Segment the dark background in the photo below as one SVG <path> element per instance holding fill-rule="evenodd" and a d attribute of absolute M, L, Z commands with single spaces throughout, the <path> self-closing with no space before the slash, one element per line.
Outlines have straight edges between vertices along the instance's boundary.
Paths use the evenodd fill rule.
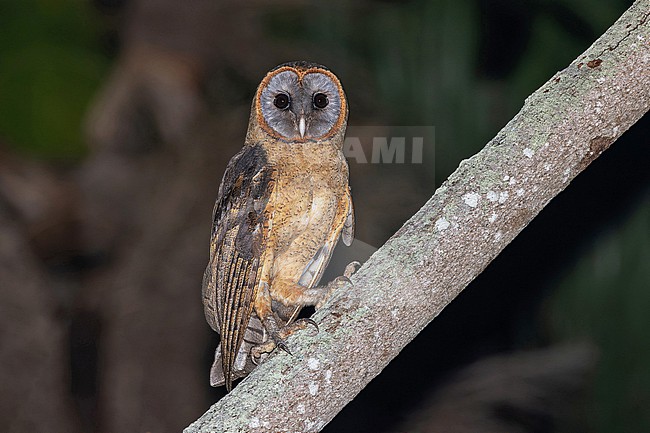
<path fill-rule="evenodd" d="M 303 59 L 325 64 L 341 78 L 350 104 L 349 125 L 435 126 L 435 145 L 424 149 L 424 164 L 351 164 L 351 182 L 356 207 L 357 239 L 377 248 L 427 200 L 461 160 L 477 152 L 519 110 L 525 97 L 580 54 L 622 14 L 631 1 L 541 0 L 437 0 L 330 2 L 288 0 L 269 5 L 263 1 L 151 0 L 3 0 L 0 13 L 0 430 L 11 432 L 179 432 L 225 393 L 208 385 L 208 372 L 217 338 L 204 322 L 200 297 L 201 277 L 208 255 L 210 213 L 226 162 L 243 145 L 251 98 L 265 71 L 284 61 Z M 647 114 L 554 200 L 490 266 L 325 429 L 329 432 L 633 432 L 650 431 L 650 278 L 650 123 Z"/>

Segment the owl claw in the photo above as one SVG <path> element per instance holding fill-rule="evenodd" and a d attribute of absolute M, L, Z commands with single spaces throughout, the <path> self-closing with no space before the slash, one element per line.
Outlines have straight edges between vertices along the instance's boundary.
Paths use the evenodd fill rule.
<path fill-rule="evenodd" d="M 286 343 L 283 339 L 280 339 L 279 337 L 275 337 L 278 339 L 276 341 L 274 337 L 276 347 L 282 350 L 288 354 L 292 356 L 293 356 L 292 352 L 289 349 Z"/>
<path fill-rule="evenodd" d="M 352 285 L 350 278 L 344 275 L 341 275 L 334 280 L 336 286 L 338 287 L 342 287 L 348 284 L 351 285 Z"/>
<path fill-rule="evenodd" d="M 317 333 L 319 331 L 319 327 L 317 323 L 312 319 L 310 318 L 305 318 L 307 319 L 302 319 L 300 320 L 304 320 L 306 323 L 315 327 Z"/>
<path fill-rule="evenodd" d="M 304 329 L 311 325 L 316 329 L 317 334 L 319 330 L 318 324 L 313 320 L 309 318 L 301 318 L 292 323 L 287 325 L 275 332 L 270 333 L 270 339 L 263 343 L 257 345 L 252 348 L 250 353 L 252 361 L 255 365 L 258 365 L 263 355 L 271 352 L 276 348 L 278 348 L 292 356 L 293 355 L 285 341 L 288 337 L 297 331 Z"/>
<path fill-rule="evenodd" d="M 314 335 L 318 334 L 319 330 L 319 326 L 318 325 L 313 319 L 309 318 L 302 318 L 295 321 L 293 325 L 296 329 L 293 331 L 300 329 L 304 329 L 311 325 L 315 329 L 315 333 L 311 334 Z"/>
<path fill-rule="evenodd" d="M 286 338 L 291 335 L 297 331 L 304 329 L 311 325 L 316 329 L 316 334 L 319 330 L 317 323 L 313 319 L 309 318 L 301 318 L 290 324 L 285 326 L 279 331 L 279 335 L 284 338 Z"/>
<path fill-rule="evenodd" d="M 271 334 L 271 338 L 265 342 L 252 347 L 250 353 L 252 362 L 256 365 L 259 365 L 263 355 L 268 354 L 276 348 L 278 348 L 292 356 L 292 353 L 288 347 L 284 339 L 280 336 L 280 332 L 276 332 Z"/>
<path fill-rule="evenodd" d="M 354 273 L 356 273 L 361 266 L 361 263 L 358 261 L 353 261 L 347 265 L 344 271 L 343 276 L 347 277 L 347 278 L 351 277 Z"/>

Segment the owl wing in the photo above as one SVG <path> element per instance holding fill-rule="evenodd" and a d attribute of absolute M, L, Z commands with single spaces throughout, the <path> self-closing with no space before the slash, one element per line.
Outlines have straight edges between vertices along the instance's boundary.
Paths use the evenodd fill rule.
<path fill-rule="evenodd" d="M 319 282 L 330 260 L 337 243 L 340 237 L 346 246 L 350 246 L 354 237 L 354 212 L 349 187 L 340 203 L 338 213 L 341 217 L 336 220 L 334 225 L 325 242 L 319 249 L 304 270 L 299 280 L 299 284 L 310 288 L 316 286 Z M 291 316 L 294 317 L 297 315 L 297 311 Z"/>
<path fill-rule="evenodd" d="M 352 244 L 354 237 L 355 226 L 354 209 L 351 194 L 350 188 L 348 187 L 346 196 L 347 202 L 347 207 L 346 216 L 343 227 L 341 235 L 343 242 L 346 246 L 350 246 Z"/>
<path fill-rule="evenodd" d="M 247 354 L 239 354 L 250 321 L 260 276 L 262 257 L 266 246 L 264 230 L 266 221 L 266 207 L 274 189 L 273 170 L 267 163 L 264 150 L 258 145 L 246 145 L 230 162 L 224 175 L 214 210 L 209 262 L 204 275 L 203 286 L 203 301 L 206 318 L 211 327 L 221 335 L 221 346 L 216 353 L 221 355 L 221 370 L 217 369 L 225 380 L 226 385 L 230 390 L 232 380 L 239 375 L 237 370 L 244 368 L 244 361 Z M 212 384 L 219 382 L 219 378 L 211 377 Z"/>

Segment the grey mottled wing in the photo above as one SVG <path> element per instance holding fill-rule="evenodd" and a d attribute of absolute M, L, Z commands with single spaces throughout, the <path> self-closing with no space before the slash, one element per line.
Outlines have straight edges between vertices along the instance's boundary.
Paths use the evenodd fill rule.
<path fill-rule="evenodd" d="M 211 384 L 217 387 L 223 380 L 230 391 L 234 379 L 247 375 L 248 354 L 249 344 L 243 344 L 245 338 L 257 340 L 259 332 L 264 333 L 261 325 L 249 327 L 260 276 L 261 261 L 265 247 L 264 229 L 267 215 L 266 208 L 273 189 L 272 169 L 268 166 L 263 148 L 256 145 L 247 145 L 231 160 L 224 175 L 213 214 L 213 223 L 210 247 L 210 259 L 204 275 L 203 286 L 203 301 L 206 318 L 211 327 L 221 334 L 221 344 L 217 350 L 215 362 L 211 372 Z"/>

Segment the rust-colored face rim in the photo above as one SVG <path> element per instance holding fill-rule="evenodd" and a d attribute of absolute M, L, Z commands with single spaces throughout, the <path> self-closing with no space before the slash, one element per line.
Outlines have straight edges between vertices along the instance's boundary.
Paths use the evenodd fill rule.
<path fill-rule="evenodd" d="M 339 80 L 333 73 L 328 70 L 316 67 L 304 69 L 290 66 L 283 66 L 268 73 L 264 78 L 258 87 L 255 97 L 255 108 L 257 119 L 263 130 L 273 137 L 285 141 L 300 142 L 325 140 L 333 136 L 345 121 L 347 110 L 347 103 L 343 89 Z M 289 139 L 281 135 L 268 125 L 262 114 L 261 105 L 261 93 L 271 79 L 276 75 L 285 71 L 293 71 L 298 77 L 298 83 L 302 82 L 303 78 L 310 73 L 320 73 L 328 76 L 336 83 L 341 103 L 341 108 L 338 119 L 326 134 L 317 138 L 297 138 Z"/>

